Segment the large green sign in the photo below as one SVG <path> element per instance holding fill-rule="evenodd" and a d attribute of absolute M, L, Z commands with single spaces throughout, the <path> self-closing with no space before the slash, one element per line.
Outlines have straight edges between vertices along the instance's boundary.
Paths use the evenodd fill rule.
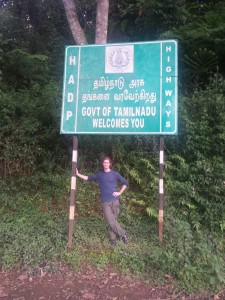
<path fill-rule="evenodd" d="M 177 59 L 177 42 L 173 40 L 166 40 L 164 41 L 148 42 L 140 43 L 70 46 L 66 47 L 65 54 L 64 84 L 63 89 L 63 98 L 61 122 L 61 133 L 66 134 L 142 134 L 155 135 L 159 134 L 168 135 L 172 135 L 177 134 L 177 78 L 178 74 Z"/>

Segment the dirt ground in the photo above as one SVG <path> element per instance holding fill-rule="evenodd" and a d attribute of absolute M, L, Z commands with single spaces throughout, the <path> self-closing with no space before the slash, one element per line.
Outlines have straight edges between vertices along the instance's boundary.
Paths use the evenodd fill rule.
<path fill-rule="evenodd" d="M 225 290 L 215 295 L 209 295 L 203 296 L 197 295 L 187 296 L 184 291 L 175 291 L 171 278 L 168 277 L 165 285 L 149 285 L 143 281 L 135 277 L 122 275 L 119 271 L 108 268 L 102 270 L 98 270 L 89 266 L 84 267 L 81 272 L 73 272 L 70 268 L 63 266 L 58 271 L 53 274 L 47 273 L 40 268 L 39 273 L 34 276 L 29 275 L 25 272 L 19 271 L 0 271 L 0 300 L 75 300 L 124 300 L 167 300 L 171 299 L 190 300 L 206 300 L 210 299 L 217 300 L 221 300 L 225 299 Z"/>

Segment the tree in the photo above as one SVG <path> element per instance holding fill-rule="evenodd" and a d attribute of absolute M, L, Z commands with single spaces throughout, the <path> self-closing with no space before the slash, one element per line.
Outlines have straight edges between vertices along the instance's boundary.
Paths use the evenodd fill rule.
<path fill-rule="evenodd" d="M 83 30 L 81 27 L 78 16 L 75 4 L 73 0 L 63 0 L 64 5 L 67 18 L 72 34 L 75 41 L 75 42 L 79 45 L 87 44 L 87 40 Z"/>
<path fill-rule="evenodd" d="M 74 39 L 76 43 L 76 44 L 81 45 L 87 44 L 87 39 L 85 35 L 85 33 L 81 26 L 79 19 L 78 12 L 77 13 L 78 1 L 76 0 L 63 0 L 64 5 L 68 22 Z M 96 22 L 95 39 L 95 43 L 98 44 L 106 43 L 107 39 L 108 16 L 109 8 L 109 0 L 98 0 L 97 3 Z"/>
<path fill-rule="evenodd" d="M 161 39 L 170 38 L 177 38 L 181 46 L 180 51 L 181 62 L 180 64 L 182 71 L 180 74 L 181 81 L 186 85 L 188 89 L 194 86 L 195 87 L 199 84 L 207 85 L 210 77 L 217 69 L 224 74 L 225 72 L 223 60 L 224 60 L 225 32 L 225 9 L 223 1 L 196 1 L 188 2 L 187 0 L 184 6 L 186 12 L 184 22 L 176 26 L 169 28 L 161 34 Z"/>

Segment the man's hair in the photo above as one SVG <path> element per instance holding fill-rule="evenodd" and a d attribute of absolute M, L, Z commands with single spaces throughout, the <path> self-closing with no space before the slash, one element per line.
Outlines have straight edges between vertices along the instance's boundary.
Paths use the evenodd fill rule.
<path fill-rule="evenodd" d="M 100 160 L 101 166 L 103 169 L 103 163 L 105 160 L 109 160 L 110 164 L 110 168 L 112 168 L 112 160 L 110 156 L 106 155 L 102 156 Z"/>

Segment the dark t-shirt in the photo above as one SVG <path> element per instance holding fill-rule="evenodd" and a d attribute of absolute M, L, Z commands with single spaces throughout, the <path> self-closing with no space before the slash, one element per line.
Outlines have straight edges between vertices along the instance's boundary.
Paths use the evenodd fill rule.
<path fill-rule="evenodd" d="M 88 176 L 88 181 L 97 181 L 99 182 L 101 201 L 104 202 L 120 199 L 119 198 L 119 196 L 115 197 L 114 195 L 113 197 L 113 193 L 117 191 L 117 183 L 119 182 L 123 185 L 129 186 L 128 185 L 128 183 L 126 179 L 122 177 L 119 173 L 113 170 L 108 171 L 110 172 L 106 172 L 102 171 L 97 173 L 97 174 L 90 176 Z"/>

